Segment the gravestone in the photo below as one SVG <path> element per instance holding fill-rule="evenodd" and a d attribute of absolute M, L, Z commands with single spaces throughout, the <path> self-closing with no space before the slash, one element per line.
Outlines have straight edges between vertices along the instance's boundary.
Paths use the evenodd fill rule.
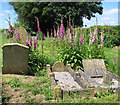
<path fill-rule="evenodd" d="M 26 44 L 26 41 L 28 37 L 28 34 L 26 30 L 24 30 L 26 29 L 21 26 L 17 28 L 18 33 L 20 36 L 20 38 L 23 44 Z"/>
<path fill-rule="evenodd" d="M 65 71 L 65 67 L 63 63 L 59 61 L 58 61 L 53 65 L 52 70 L 54 72 L 61 72 Z"/>
<path fill-rule="evenodd" d="M 82 59 L 84 70 L 84 72 L 91 77 L 94 77 L 92 78 L 97 77 L 101 77 L 105 75 L 105 65 L 103 59 L 84 59 L 83 61 Z"/>
<path fill-rule="evenodd" d="M 21 44 L 15 43 L 11 43 L 7 44 L 4 44 L 2 48 L 3 50 L 3 64 L 2 71 L 3 75 L 5 73 L 11 73 L 15 74 L 13 73 L 17 74 L 15 73 L 19 74 L 23 73 L 27 74 L 28 72 L 28 67 L 27 69 L 28 64 L 29 48 L 30 47 Z"/>
<path fill-rule="evenodd" d="M 44 36 L 42 32 L 40 31 L 38 31 L 36 36 L 37 38 L 37 40 L 44 40 Z"/>

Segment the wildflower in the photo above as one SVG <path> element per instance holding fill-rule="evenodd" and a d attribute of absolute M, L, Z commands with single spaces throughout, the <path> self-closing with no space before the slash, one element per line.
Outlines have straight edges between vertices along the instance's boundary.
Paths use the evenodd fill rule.
<path fill-rule="evenodd" d="M 69 22 L 69 27 L 71 35 L 73 35 L 74 32 L 73 31 L 72 26 L 71 28 L 70 24 Z"/>
<path fill-rule="evenodd" d="M 18 39 L 21 40 L 20 37 L 20 36 L 21 35 L 17 34 Z"/>
<path fill-rule="evenodd" d="M 56 32 L 54 27 L 54 35 L 56 38 Z"/>
<path fill-rule="evenodd" d="M 102 33 L 101 36 L 101 42 L 105 41 L 104 40 L 104 33 Z M 104 32 L 104 31 L 103 30 L 103 32 Z"/>
<path fill-rule="evenodd" d="M 52 29 L 51 28 L 51 38 L 53 34 Z"/>
<path fill-rule="evenodd" d="M 39 21 L 37 17 L 36 16 L 37 22 L 37 26 L 39 32 L 40 30 L 39 25 Z"/>
<path fill-rule="evenodd" d="M 108 30 L 108 33 L 110 33 L 110 27 Z"/>
<path fill-rule="evenodd" d="M 93 44 L 96 38 L 95 37 L 95 34 L 92 39 L 92 42 Z"/>
<path fill-rule="evenodd" d="M 12 43 L 10 39 L 9 42 L 10 43 Z"/>
<path fill-rule="evenodd" d="M 27 38 L 26 45 L 26 46 L 30 45 L 28 44 L 28 40 Z"/>
<path fill-rule="evenodd" d="M 114 55 L 114 63 L 116 63 L 116 57 Z"/>
<path fill-rule="evenodd" d="M 81 26 L 81 30 L 82 32 L 82 28 Z"/>
<path fill-rule="evenodd" d="M 71 45 L 71 49 L 73 45 L 73 44 L 74 43 L 69 44 Z"/>
<path fill-rule="evenodd" d="M 81 41 L 83 45 L 84 43 L 84 37 L 81 39 L 80 37 L 80 43 L 81 45 Z"/>
<path fill-rule="evenodd" d="M 32 41 L 30 37 L 30 46 L 32 46 Z"/>
<path fill-rule="evenodd" d="M 64 30 L 63 21 L 61 19 L 61 23 L 60 32 L 61 39 L 63 39 Z"/>
<path fill-rule="evenodd" d="M 4 30 L 4 34 L 7 34 L 7 32 L 8 31 Z"/>
<path fill-rule="evenodd" d="M 9 23 L 9 30 L 11 36 L 12 28 L 11 30 L 11 25 Z"/>
<path fill-rule="evenodd" d="M 71 44 L 69 40 L 68 39 L 68 43 Z"/>
<path fill-rule="evenodd" d="M 19 38 L 17 39 L 21 40 L 20 37 L 19 33 L 18 35 L 18 30 L 16 29 L 17 34 L 16 35 L 16 39 Z"/>
<path fill-rule="evenodd" d="M 34 39 L 34 47 L 33 45 L 35 51 L 36 49 L 36 41 Z"/>
<path fill-rule="evenodd" d="M 43 47 L 43 43 L 41 43 L 41 47 Z"/>
<path fill-rule="evenodd" d="M 47 38 L 49 38 L 49 32 L 47 32 Z"/>

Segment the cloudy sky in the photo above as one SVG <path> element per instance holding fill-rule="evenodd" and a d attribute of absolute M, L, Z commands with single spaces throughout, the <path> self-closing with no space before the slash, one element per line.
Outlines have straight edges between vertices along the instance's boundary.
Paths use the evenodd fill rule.
<path fill-rule="evenodd" d="M 103 8 L 103 14 L 101 15 L 97 14 L 99 13 L 95 14 L 98 20 L 98 25 L 118 25 L 118 9 L 119 11 L 118 6 L 118 0 L 113 1 L 115 2 L 109 0 L 109 1 L 107 0 L 101 3 L 104 3 L 102 4 Z M 4 2 L 1 0 L 0 1 L 0 29 L 7 28 L 9 27 L 8 22 L 7 24 L 6 18 L 7 20 L 10 14 L 10 16 L 12 25 L 13 27 L 13 23 L 16 22 L 17 16 L 17 15 L 11 5 L 10 6 L 8 2 L 5 2 L 6 0 Z M 91 18 L 91 19 L 90 21 L 84 18 L 83 19 L 84 25 L 88 25 L 86 26 L 88 27 L 92 26 L 96 24 L 96 18 Z"/>

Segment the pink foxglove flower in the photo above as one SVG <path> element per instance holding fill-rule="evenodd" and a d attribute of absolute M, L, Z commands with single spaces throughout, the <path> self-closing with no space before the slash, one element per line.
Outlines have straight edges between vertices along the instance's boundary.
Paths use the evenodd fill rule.
<path fill-rule="evenodd" d="M 17 34 L 18 39 L 21 40 L 20 36 L 21 35 Z"/>
<path fill-rule="evenodd" d="M 82 28 L 81 26 L 81 30 L 82 32 Z"/>
<path fill-rule="evenodd" d="M 68 43 L 71 44 L 69 40 L 68 39 Z"/>
<path fill-rule="evenodd" d="M 47 31 L 47 38 L 49 38 L 49 33 Z"/>
<path fill-rule="evenodd" d="M 103 42 L 104 41 L 104 33 L 101 35 L 101 42 Z M 104 31 L 103 31 L 104 32 Z"/>
<path fill-rule="evenodd" d="M 30 46 L 32 46 L 32 41 L 30 37 Z"/>
<path fill-rule="evenodd" d="M 56 38 L 56 32 L 54 27 L 54 35 Z"/>
<path fill-rule="evenodd" d="M 36 49 L 36 41 L 34 39 L 34 47 L 33 45 L 35 51 Z"/>
<path fill-rule="evenodd" d="M 95 34 L 92 39 L 92 42 L 93 44 L 96 38 L 95 37 Z"/>
<path fill-rule="evenodd" d="M 43 43 L 41 43 L 41 47 L 43 47 Z"/>
<path fill-rule="evenodd" d="M 9 30 L 11 36 L 12 28 L 11 30 L 11 25 L 9 23 Z"/>
<path fill-rule="evenodd" d="M 72 28 L 69 23 L 69 27 L 71 35 L 74 35 L 72 34 L 74 33 Z"/>
<path fill-rule="evenodd" d="M 12 43 L 10 39 L 9 42 L 10 43 Z"/>
<path fill-rule="evenodd" d="M 40 30 L 39 25 L 39 21 L 37 17 L 37 26 L 39 32 Z"/>
<path fill-rule="evenodd" d="M 28 38 L 26 41 L 26 46 L 30 45 L 28 43 Z"/>
<path fill-rule="evenodd" d="M 73 43 L 70 44 L 72 49 L 73 46 Z"/>
<path fill-rule="evenodd" d="M 110 27 L 108 30 L 108 33 L 110 33 Z"/>
<path fill-rule="evenodd" d="M 61 39 L 63 39 L 64 29 L 63 22 L 61 21 L 60 33 Z"/>
<path fill-rule="evenodd" d="M 84 44 L 84 36 L 82 39 L 82 44 Z"/>
<path fill-rule="evenodd" d="M 53 34 L 52 29 L 51 28 L 51 38 Z"/>
<path fill-rule="evenodd" d="M 114 55 L 114 63 L 116 63 L 116 57 Z"/>

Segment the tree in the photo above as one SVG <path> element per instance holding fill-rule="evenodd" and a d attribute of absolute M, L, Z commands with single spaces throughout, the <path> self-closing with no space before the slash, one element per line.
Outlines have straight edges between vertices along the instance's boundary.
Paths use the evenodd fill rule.
<path fill-rule="evenodd" d="M 60 25 L 61 17 L 63 17 L 64 26 L 66 27 L 68 24 L 69 17 L 70 15 L 72 22 L 72 26 L 74 22 L 74 26 L 82 26 L 83 24 L 83 17 L 87 18 L 89 20 L 92 18 L 90 17 L 95 17 L 94 13 L 99 13 L 101 16 L 103 8 L 101 5 L 103 3 L 99 2 L 10 2 L 10 4 L 11 4 L 18 15 L 18 19 L 20 23 L 21 22 L 27 30 L 32 31 L 37 31 L 37 23 L 35 17 L 38 17 L 40 25 L 40 28 L 43 33 L 46 33 L 47 30 L 51 31 L 50 30 L 54 27 L 56 28 Z"/>

